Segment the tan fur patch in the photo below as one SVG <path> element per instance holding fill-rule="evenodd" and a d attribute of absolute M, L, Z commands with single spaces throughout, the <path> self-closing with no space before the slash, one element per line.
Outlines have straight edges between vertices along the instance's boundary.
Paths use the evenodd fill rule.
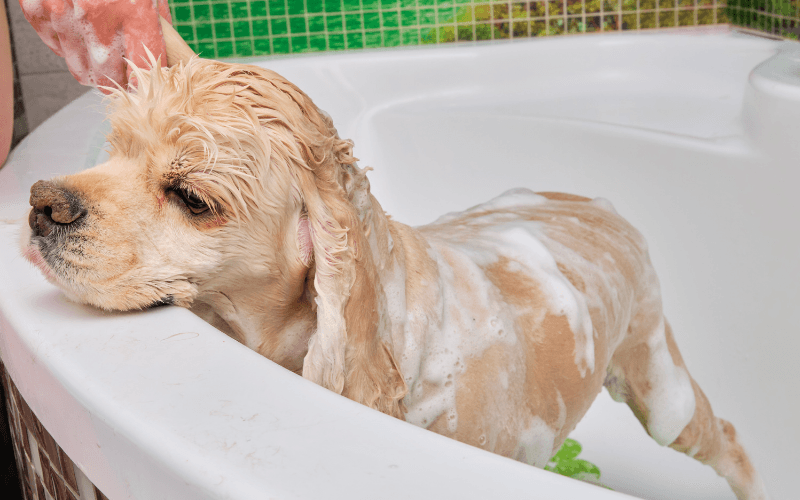
<path fill-rule="evenodd" d="M 529 414 L 541 417 L 547 425 L 556 430 L 559 444 L 578 422 L 601 389 L 603 374 L 595 372 L 588 380 L 582 377 L 575 363 L 575 337 L 565 317 L 553 315 L 541 309 L 546 302 L 536 282 L 523 274 L 509 270 L 509 259 L 501 257 L 499 261 L 486 269 L 488 279 L 497 286 L 505 300 L 522 311 L 533 307 L 533 311 L 520 313 L 516 320 L 517 334 L 526 357 L 525 366 L 524 396 Z M 565 415 L 560 414 L 559 397 L 567 411 Z M 595 346 L 603 344 L 597 341 Z"/>

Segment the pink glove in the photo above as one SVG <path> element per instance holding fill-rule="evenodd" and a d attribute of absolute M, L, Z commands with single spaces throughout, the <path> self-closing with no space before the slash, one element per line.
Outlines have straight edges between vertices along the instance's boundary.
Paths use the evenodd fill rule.
<path fill-rule="evenodd" d="M 162 65 L 166 65 L 166 52 L 158 17 L 160 15 L 171 22 L 167 0 L 19 0 L 26 17 L 42 39 L 54 52 L 65 59 L 72 75 L 83 85 L 100 86 L 114 86 L 112 80 L 125 87 L 131 72 L 123 58 L 127 58 L 140 67 L 149 67 L 145 45 L 157 59 L 160 55 Z"/>

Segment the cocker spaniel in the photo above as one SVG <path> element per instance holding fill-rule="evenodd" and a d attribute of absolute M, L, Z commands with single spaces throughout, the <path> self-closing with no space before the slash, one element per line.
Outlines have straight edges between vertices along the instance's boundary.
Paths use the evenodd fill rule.
<path fill-rule="evenodd" d="M 352 400 L 454 439 L 540 467 L 545 465 L 605 386 L 615 399 L 628 404 L 652 438 L 709 465 L 726 478 L 740 499 L 765 499 L 766 491 L 730 423 L 715 417 L 706 397 L 688 372 L 663 313 L 659 285 L 643 237 L 604 200 L 519 189 L 417 229 L 389 219 L 371 193 L 365 170 L 357 167 L 352 142 L 340 138 L 331 120 L 302 91 L 276 73 L 253 66 L 193 58 L 168 69 L 134 70 L 138 91 L 114 90 L 111 100 L 110 160 L 89 170 L 33 185 L 25 256 L 75 301 L 110 310 L 133 310 L 166 303 L 189 308 L 227 334 L 278 364 Z"/>

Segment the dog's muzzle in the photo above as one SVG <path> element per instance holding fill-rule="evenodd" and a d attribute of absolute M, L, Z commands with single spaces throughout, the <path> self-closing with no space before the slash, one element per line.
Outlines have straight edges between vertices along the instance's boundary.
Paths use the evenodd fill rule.
<path fill-rule="evenodd" d="M 31 188 L 30 205 L 33 207 L 29 215 L 29 224 L 34 236 L 45 237 L 49 236 L 55 228 L 71 229 L 86 216 L 87 212 L 80 199 L 75 193 L 57 186 L 49 181 L 38 181 Z"/>

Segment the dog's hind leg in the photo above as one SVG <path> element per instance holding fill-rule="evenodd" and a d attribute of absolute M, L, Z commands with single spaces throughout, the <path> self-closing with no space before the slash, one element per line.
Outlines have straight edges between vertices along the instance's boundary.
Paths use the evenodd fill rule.
<path fill-rule="evenodd" d="M 739 500 L 764 500 L 768 498 L 762 480 L 738 440 L 734 428 L 730 423 L 715 416 L 705 395 L 688 372 L 673 337 L 672 332 L 659 306 L 649 308 L 649 313 L 637 314 L 631 323 L 627 338 L 614 354 L 605 384 L 614 400 L 626 402 L 651 436 L 662 445 L 666 445 L 714 468 L 717 473 L 726 479 Z"/>

